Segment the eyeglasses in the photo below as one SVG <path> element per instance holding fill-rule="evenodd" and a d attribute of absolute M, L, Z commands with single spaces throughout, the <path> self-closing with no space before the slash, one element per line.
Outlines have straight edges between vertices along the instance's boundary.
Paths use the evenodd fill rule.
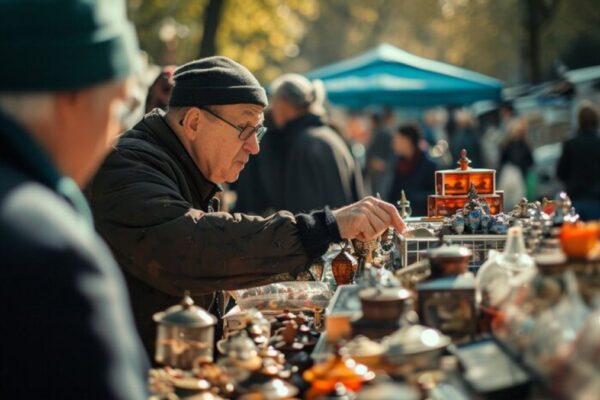
<path fill-rule="evenodd" d="M 255 126 L 256 127 L 250 126 L 240 127 L 230 122 L 211 110 L 205 107 L 197 107 L 200 109 L 210 114 L 235 129 L 239 132 L 238 138 L 243 141 L 245 141 L 249 138 L 256 132 L 257 140 L 259 143 L 263 138 L 267 131 L 267 128 L 261 125 Z M 179 120 L 179 125 L 183 126 L 183 119 Z"/>

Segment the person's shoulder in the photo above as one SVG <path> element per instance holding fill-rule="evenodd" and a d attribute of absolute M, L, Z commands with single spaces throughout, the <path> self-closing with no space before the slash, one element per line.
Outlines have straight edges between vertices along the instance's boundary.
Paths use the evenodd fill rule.
<path fill-rule="evenodd" d="M 323 126 L 319 126 L 308 128 L 303 136 L 303 144 L 311 151 L 316 151 L 329 149 L 335 152 L 349 152 L 345 143 L 341 136 L 328 126 L 324 124 Z"/>
<path fill-rule="evenodd" d="M 20 262 L 27 260 L 33 265 L 39 262 L 39 268 L 43 268 L 44 261 L 71 258 L 83 260 L 82 265 L 94 266 L 104 258 L 111 260 L 105 247 L 89 223 L 82 217 L 63 199 L 42 184 L 26 179 L 21 179 L 11 186 L 4 186 L 0 192 L 0 232 L 3 237 L 0 255 L 4 260 L 11 259 Z"/>
<path fill-rule="evenodd" d="M 120 136 L 112 151 L 108 155 L 107 159 L 120 157 L 129 158 L 164 158 L 167 153 L 164 149 L 149 132 L 142 130 L 132 128 Z"/>
<path fill-rule="evenodd" d="M 168 152 L 150 133 L 135 129 L 131 129 L 120 136 L 116 144 L 103 161 L 90 185 L 95 186 L 103 177 L 111 182 L 117 179 L 128 177 L 133 180 L 135 176 L 135 171 L 141 172 L 145 168 L 150 168 L 154 170 L 167 171 L 172 171 L 174 163 L 172 157 Z M 122 172 L 126 172 L 125 176 Z"/>

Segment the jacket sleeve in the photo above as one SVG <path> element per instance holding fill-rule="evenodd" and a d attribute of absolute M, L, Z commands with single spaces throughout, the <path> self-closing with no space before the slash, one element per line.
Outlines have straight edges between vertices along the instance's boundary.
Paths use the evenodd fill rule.
<path fill-rule="evenodd" d="M 157 159 L 154 164 L 137 160 L 138 154 L 116 151 L 111 154 L 96 177 L 88 193 L 98 230 L 109 244 L 123 268 L 155 288 L 177 296 L 187 288 L 195 295 L 262 285 L 277 280 L 294 279 L 295 275 L 305 270 L 311 258 L 304 247 L 295 217 L 290 212 L 279 212 L 267 218 L 241 214 L 217 213 L 206 213 L 193 207 L 181 194 L 177 182 L 178 177 Z"/>

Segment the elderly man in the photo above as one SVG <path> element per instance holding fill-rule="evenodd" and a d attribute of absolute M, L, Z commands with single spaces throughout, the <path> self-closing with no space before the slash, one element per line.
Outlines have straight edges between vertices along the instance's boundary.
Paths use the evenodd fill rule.
<path fill-rule="evenodd" d="M 266 218 L 219 212 L 213 197 L 220 189 L 219 183 L 234 182 L 251 156 L 259 153 L 259 142 L 265 132 L 262 122 L 267 100 L 265 91 L 246 68 L 225 57 L 212 57 L 187 63 L 176 70 L 168 111 L 155 110 L 146 115 L 140 123 L 121 137 L 115 149 L 107 158 L 89 189 L 88 194 L 99 232 L 104 236 L 126 273 L 137 324 L 148 351 L 153 350 L 155 330 L 152 314 L 178 301 L 184 290 L 189 289 L 198 304 L 216 313 L 223 312 L 216 291 L 252 287 L 278 280 L 289 280 L 304 272 L 310 262 L 324 253 L 330 244 L 348 238 L 372 238 L 391 225 L 402 231 L 404 225 L 395 208 L 389 204 L 370 198 L 334 211 L 327 208 L 310 214 L 296 215 L 283 211 Z"/>
<path fill-rule="evenodd" d="M 126 20 L 124 3 L 120 0 L 80 0 L 62 1 L 2 0 L 0 4 L 0 53 L 4 55 L 0 68 L 0 254 L 1 263 L 0 301 L 6 317 L 0 337 L 0 392 L 2 398 L 121 399 L 146 399 L 145 376 L 148 363 L 134 326 L 122 276 L 108 249 L 94 231 L 85 199 L 77 187 L 85 184 L 94 173 L 115 137 L 119 123 L 116 112 L 122 105 L 126 92 L 125 80 L 132 70 L 137 48 L 133 26 Z"/>

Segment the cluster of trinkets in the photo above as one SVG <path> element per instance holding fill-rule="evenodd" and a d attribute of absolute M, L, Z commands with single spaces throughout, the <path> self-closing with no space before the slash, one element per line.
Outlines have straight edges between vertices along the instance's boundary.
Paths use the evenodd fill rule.
<path fill-rule="evenodd" d="M 505 234 L 509 226 L 511 218 L 509 214 L 499 213 L 495 215 L 491 215 L 489 204 L 478 195 L 475 185 L 471 184 L 468 194 L 468 201 L 462 208 L 458 210 L 450 217 L 445 219 L 444 231 L 447 233 L 460 234 Z"/>
<path fill-rule="evenodd" d="M 383 233 L 379 238 L 368 241 L 353 240 L 351 246 L 349 242 L 344 243 L 339 253 L 331 262 L 331 269 L 336 285 L 352 284 L 358 282 L 364 277 L 367 270 L 371 268 L 395 271 L 400 263 L 396 242 L 398 238 L 394 230 L 390 228 Z"/>
<path fill-rule="evenodd" d="M 559 248 L 558 231 L 564 222 L 576 222 L 579 218 L 568 196 L 563 192 L 559 193 L 554 201 L 547 200 L 531 202 L 524 198 L 508 213 L 501 213 L 491 216 L 488 204 L 478 196 L 475 188 L 472 184 L 468 194 L 469 200 L 462 209 L 458 210 L 450 217 L 445 219 L 441 234 L 506 234 L 508 228 L 515 225 L 523 227 L 523 233 L 526 245 L 531 254 L 549 250 L 555 250 Z"/>
<path fill-rule="evenodd" d="M 314 318 L 302 313 L 292 313 L 286 310 L 269 321 L 258 310 L 249 310 L 244 315 L 242 328 L 229 334 L 226 338 L 217 342 L 216 347 L 220 356 L 217 362 L 211 358 L 201 357 L 194 360 L 191 368 L 182 369 L 175 365 L 166 364 L 164 368 L 150 370 L 150 386 L 155 399 L 285 399 L 295 398 L 309 387 L 301 375 L 312 366 L 312 360 L 309 355 L 317 341 L 319 333 L 315 326 Z M 212 342 L 205 344 L 212 346 Z"/>
<path fill-rule="evenodd" d="M 552 202 L 545 198 L 540 202 L 528 202 L 525 197 L 515 206 L 511 212 L 511 225 L 522 226 L 525 243 L 530 254 L 535 254 L 560 250 L 560 243 L 559 236 L 561 227 L 566 223 L 574 223 L 579 220 L 579 216 L 576 212 L 568 195 L 564 192 L 560 192 Z"/>

